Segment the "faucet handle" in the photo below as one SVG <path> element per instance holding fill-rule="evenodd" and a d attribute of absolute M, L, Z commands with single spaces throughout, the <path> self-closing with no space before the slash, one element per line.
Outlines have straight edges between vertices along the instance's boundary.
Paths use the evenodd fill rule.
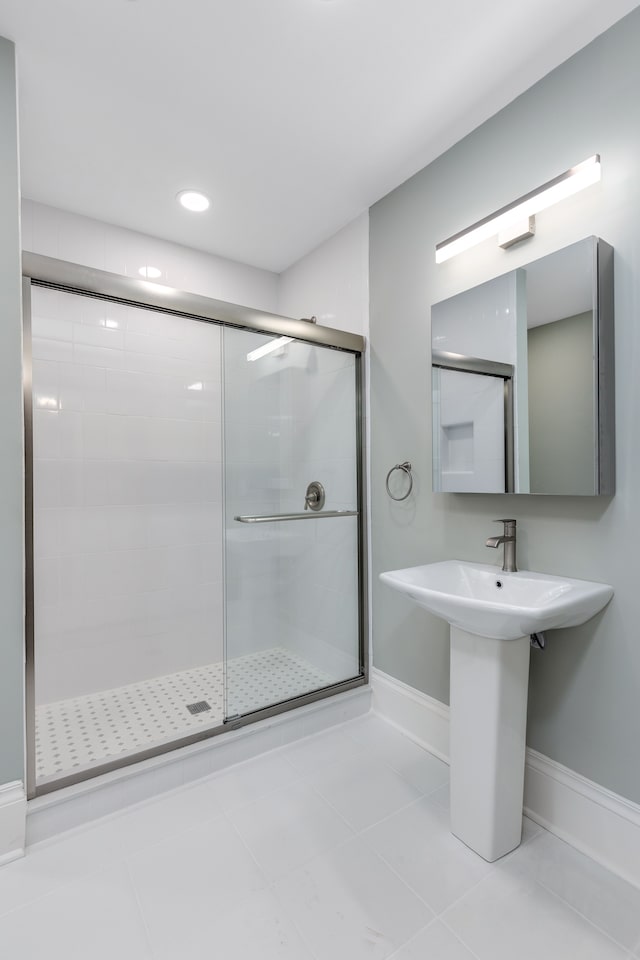
<path fill-rule="evenodd" d="M 516 524 L 517 521 L 514 519 L 497 519 L 493 522 L 500 522 L 505 524 L 510 523 Z"/>

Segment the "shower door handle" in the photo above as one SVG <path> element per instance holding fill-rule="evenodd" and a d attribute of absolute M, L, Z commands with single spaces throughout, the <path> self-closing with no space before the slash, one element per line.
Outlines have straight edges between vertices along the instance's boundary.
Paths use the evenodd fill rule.
<path fill-rule="evenodd" d="M 320 512 L 283 514 L 271 515 L 253 515 L 235 516 L 233 520 L 243 523 L 254 523 L 277 522 L 300 520 L 314 520 L 341 517 L 351 517 L 358 516 L 358 511 L 342 510 Z"/>

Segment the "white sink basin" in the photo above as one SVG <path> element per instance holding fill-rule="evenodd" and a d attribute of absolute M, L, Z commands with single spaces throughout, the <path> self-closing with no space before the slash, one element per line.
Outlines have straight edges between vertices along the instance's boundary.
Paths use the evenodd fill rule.
<path fill-rule="evenodd" d="M 612 587 L 606 584 L 524 571 L 507 573 L 492 565 L 450 560 L 381 573 L 380 580 L 406 595 L 422 607 L 448 621 L 450 625 L 474 634 L 500 640 L 512 640 L 549 629 L 576 626 L 587 621 L 605 606 L 614 593 Z"/>

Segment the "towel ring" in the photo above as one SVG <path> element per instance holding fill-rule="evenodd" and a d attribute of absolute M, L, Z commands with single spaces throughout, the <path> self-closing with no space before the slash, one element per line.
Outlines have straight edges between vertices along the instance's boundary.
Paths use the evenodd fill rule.
<path fill-rule="evenodd" d="M 408 498 L 411 493 L 413 486 L 412 466 L 410 462 L 406 461 L 392 467 L 388 473 L 386 479 L 386 489 L 390 498 L 396 501 L 402 501 Z M 407 492 L 402 496 L 394 496 L 391 492 L 389 485 L 389 480 L 392 473 L 397 470 L 403 471 L 409 477 L 409 486 Z"/>

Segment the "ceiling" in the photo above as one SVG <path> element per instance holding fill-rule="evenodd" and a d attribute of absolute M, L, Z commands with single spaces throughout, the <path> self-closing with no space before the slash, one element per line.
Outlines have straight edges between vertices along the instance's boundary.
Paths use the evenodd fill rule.
<path fill-rule="evenodd" d="M 0 34 L 15 41 L 18 53 L 22 190 L 26 197 L 280 273 L 639 4 L 633 0 L 447 0 L 195 0 L 1 0 Z M 179 208 L 174 197 L 183 188 L 199 188 L 212 198 L 206 214 L 191 214 Z"/>

